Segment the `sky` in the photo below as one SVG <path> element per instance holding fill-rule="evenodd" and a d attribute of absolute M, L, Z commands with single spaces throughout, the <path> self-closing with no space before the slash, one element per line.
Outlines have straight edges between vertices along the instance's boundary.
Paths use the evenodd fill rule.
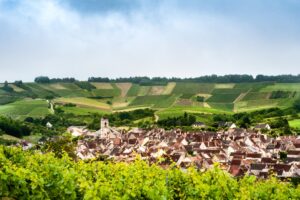
<path fill-rule="evenodd" d="M 34 77 L 42 75 L 52 77 L 74 77 L 80 80 L 85 80 L 89 77 L 108 77 L 113 78 L 135 76 L 194 77 L 213 74 L 250 74 L 254 75 L 261 74 L 271 75 L 282 74 L 300 74 L 300 0 L 294 0 L 124 0 L 0 0 L 0 82 L 17 80 L 32 81 Z"/>

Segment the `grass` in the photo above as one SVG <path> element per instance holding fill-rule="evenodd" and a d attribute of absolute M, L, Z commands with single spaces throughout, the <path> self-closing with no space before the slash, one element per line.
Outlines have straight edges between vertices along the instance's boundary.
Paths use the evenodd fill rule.
<path fill-rule="evenodd" d="M 166 95 L 171 94 L 175 87 L 176 87 L 176 83 L 174 82 L 169 82 L 165 88 L 164 92 L 161 94 Z"/>
<path fill-rule="evenodd" d="M 201 93 L 210 94 L 214 88 L 214 84 L 206 83 L 185 83 L 179 82 L 181 83 L 177 83 L 172 93 L 177 94 L 190 94 L 195 95 L 193 94 Z"/>
<path fill-rule="evenodd" d="M 234 110 L 237 112 L 241 112 L 252 111 L 262 109 L 266 109 L 274 107 L 278 107 L 279 102 L 280 102 L 279 100 L 275 100 L 267 99 L 265 100 L 261 99 L 259 100 L 241 101 L 236 103 L 235 106 Z"/>
<path fill-rule="evenodd" d="M 25 90 L 19 87 L 14 84 L 9 84 L 9 86 L 13 88 L 15 92 L 22 92 Z"/>
<path fill-rule="evenodd" d="M 95 108 L 81 107 L 65 107 L 63 106 L 61 107 L 64 112 L 68 113 L 72 113 L 76 115 L 89 115 L 93 113 L 104 114 L 108 114 L 109 112 L 107 111 Z"/>
<path fill-rule="evenodd" d="M 112 89 L 95 89 L 93 90 L 92 91 L 92 95 L 90 96 L 96 96 L 107 97 L 111 97 L 118 96 L 120 94 L 118 90 Z"/>
<path fill-rule="evenodd" d="M 83 107 L 94 108 L 108 111 L 109 109 L 110 111 L 110 106 L 107 104 L 97 100 L 93 99 L 86 98 L 82 97 L 77 97 L 73 98 L 59 98 L 55 100 L 55 102 L 64 104 L 68 103 L 72 103 L 78 105 L 79 107 Z"/>
<path fill-rule="evenodd" d="M 144 96 L 148 95 L 149 91 L 150 93 L 151 86 L 140 86 L 137 96 Z"/>
<path fill-rule="evenodd" d="M 29 100 L 23 100 L 12 103 L 6 105 L 0 106 L 0 114 L 3 115 L 14 118 L 23 119 L 27 117 L 42 117 L 48 114 L 50 114 L 50 112 L 48 108 L 48 103 L 44 100 L 31 100 L 27 99 Z"/>
<path fill-rule="evenodd" d="M 295 120 L 291 120 L 290 119 L 289 124 L 292 128 L 295 128 L 300 129 L 300 119 L 293 119 Z"/>
<path fill-rule="evenodd" d="M 229 111 L 227 112 L 233 111 L 234 107 L 234 104 L 232 103 L 208 103 L 210 106 L 211 107 L 218 110 Z"/>
<path fill-rule="evenodd" d="M 175 102 L 176 98 L 176 96 L 174 95 L 151 95 L 149 96 L 139 96 L 134 99 L 129 105 L 132 106 L 152 106 L 155 108 L 165 108 L 170 106 Z"/>
<path fill-rule="evenodd" d="M 245 97 L 241 100 L 244 101 L 254 100 L 263 99 L 268 99 L 268 98 L 270 95 L 270 93 L 266 92 L 251 92 L 247 93 Z"/>
<path fill-rule="evenodd" d="M 21 139 L 17 137 L 15 137 L 11 135 L 3 134 L 4 135 L 0 135 L 0 139 L 1 138 L 5 140 L 9 140 L 18 142 L 22 140 Z"/>
<path fill-rule="evenodd" d="M 137 84 L 133 84 L 129 90 L 128 89 L 127 96 L 131 97 L 132 96 L 137 96 L 139 91 L 140 86 Z"/>
<path fill-rule="evenodd" d="M 94 85 L 97 89 L 113 89 L 112 85 L 109 83 L 103 83 L 93 82 L 90 84 Z"/>
<path fill-rule="evenodd" d="M 234 88 L 235 84 L 233 83 L 230 83 L 226 84 L 216 84 L 215 87 L 217 89 L 230 89 Z"/>
<path fill-rule="evenodd" d="M 45 86 L 41 86 L 44 84 L 29 83 L 24 84 L 31 89 L 31 91 L 39 97 L 42 98 L 46 98 L 48 96 L 57 96 L 57 94 L 54 94 L 56 93 L 50 90 L 45 88 Z"/>
<path fill-rule="evenodd" d="M 49 113 L 46 101 L 42 101 L 43 105 L 29 105 L 23 102 L 10 103 L 24 97 L 26 93 L 33 93 L 42 98 L 49 96 L 54 96 L 58 98 L 54 100 L 61 103 L 75 103 L 79 107 L 71 108 L 64 108 L 64 111 L 79 114 L 88 114 L 94 111 L 98 113 L 125 110 L 132 110 L 142 108 L 150 108 L 157 109 L 162 116 L 164 112 L 168 116 L 184 113 L 186 111 L 199 113 L 200 112 L 214 113 L 250 111 L 274 107 L 286 108 L 291 106 L 295 99 L 300 96 L 300 83 L 275 83 L 271 82 L 253 83 L 229 83 L 223 84 L 217 83 L 171 82 L 164 86 L 141 86 L 137 84 L 127 83 L 91 83 L 97 88 L 89 91 L 79 88 L 76 84 L 72 83 L 39 84 L 35 83 L 23 83 L 30 89 L 26 89 L 19 88 L 13 84 L 10 84 L 17 92 L 10 94 L 0 89 L 0 102 L 6 106 L 0 106 L 0 114 L 8 115 L 13 117 L 42 116 Z M 296 98 L 276 99 L 269 99 L 270 94 L 274 91 L 297 91 Z M 196 95 L 205 97 L 205 103 L 196 102 Z M 104 99 L 93 99 L 87 97 L 98 97 L 96 96 L 107 97 L 111 97 Z M 112 105 L 108 105 L 107 101 L 111 101 Z"/>
<path fill-rule="evenodd" d="M 279 91 L 277 90 L 288 91 L 296 91 L 300 92 L 300 83 L 276 83 L 272 85 L 270 85 L 262 89 L 261 90 L 261 91 L 266 92 Z"/>
<path fill-rule="evenodd" d="M 180 106 L 176 105 L 162 110 L 157 111 L 156 113 L 159 117 L 160 119 L 164 119 L 168 117 L 181 116 L 186 112 L 189 113 L 200 114 L 202 113 L 209 114 L 213 113 L 218 114 L 226 113 L 228 114 L 233 112 L 228 111 L 220 110 L 212 108 L 203 107 L 199 106 Z"/>
<path fill-rule="evenodd" d="M 237 93 L 223 93 L 225 94 L 217 93 L 219 94 L 214 94 L 206 100 L 208 101 L 206 102 L 221 103 L 230 103 L 234 102 L 234 100 L 241 94 Z"/>

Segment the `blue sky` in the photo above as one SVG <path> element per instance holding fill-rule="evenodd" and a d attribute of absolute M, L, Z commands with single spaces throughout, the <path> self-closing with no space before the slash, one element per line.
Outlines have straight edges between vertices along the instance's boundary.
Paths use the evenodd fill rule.
<path fill-rule="evenodd" d="M 7 80 L 11 81 L 20 79 L 28 81 L 39 75 L 46 75 L 52 77 L 75 77 L 79 79 L 86 79 L 91 76 L 122 77 L 148 75 L 146 76 L 191 77 L 212 74 L 300 74 L 300 1 L 296 0 L 150 0 L 19 0 L 0 0 L 0 82 Z"/>

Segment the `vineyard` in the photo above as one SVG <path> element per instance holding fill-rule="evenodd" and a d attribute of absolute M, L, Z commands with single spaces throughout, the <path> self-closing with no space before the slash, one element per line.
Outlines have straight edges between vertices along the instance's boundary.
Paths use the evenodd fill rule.
<path fill-rule="evenodd" d="M 66 154 L 61 158 L 56 158 L 53 153 L 43 154 L 32 151 L 24 151 L 19 148 L 0 146 L 0 197 L 11 199 L 281 199 L 300 199 L 300 186 L 297 187 L 288 182 L 281 182 L 274 178 L 263 180 L 259 180 L 251 176 L 246 176 L 240 179 L 233 178 L 228 174 L 217 167 L 205 172 L 198 172 L 193 168 L 183 171 L 175 166 L 165 169 L 161 168 L 156 165 L 149 165 L 145 162 L 138 159 L 132 163 L 118 163 L 98 161 L 95 160 L 87 162 L 79 161 L 78 162 L 72 161 Z"/>

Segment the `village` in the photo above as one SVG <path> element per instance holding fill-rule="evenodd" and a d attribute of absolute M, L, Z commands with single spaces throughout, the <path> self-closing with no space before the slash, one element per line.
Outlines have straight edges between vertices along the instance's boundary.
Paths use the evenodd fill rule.
<path fill-rule="evenodd" d="M 118 162 L 133 162 L 139 156 L 150 164 L 155 163 L 164 168 L 175 165 L 184 170 L 191 166 L 194 166 L 201 171 L 211 168 L 218 162 L 219 167 L 236 177 L 247 175 L 254 175 L 260 178 L 266 178 L 273 175 L 283 179 L 296 177 L 300 176 L 300 136 L 281 136 L 274 138 L 262 133 L 264 129 L 272 129 L 268 124 L 259 124 L 251 129 L 247 129 L 238 128 L 235 124 L 228 122 L 224 122 L 221 126 L 227 126 L 227 129 L 215 132 L 197 130 L 187 132 L 179 129 L 171 130 L 166 130 L 158 128 L 149 130 L 145 130 L 138 128 L 133 129 L 129 131 L 119 130 L 111 126 L 110 128 L 108 119 L 102 118 L 100 122 L 101 127 L 99 131 L 93 132 L 83 127 L 72 126 L 68 128 L 68 132 L 74 137 L 79 137 L 76 149 L 76 155 L 81 159 L 86 160 L 100 157 Z M 199 122 L 192 126 L 200 127 L 205 125 Z"/>

